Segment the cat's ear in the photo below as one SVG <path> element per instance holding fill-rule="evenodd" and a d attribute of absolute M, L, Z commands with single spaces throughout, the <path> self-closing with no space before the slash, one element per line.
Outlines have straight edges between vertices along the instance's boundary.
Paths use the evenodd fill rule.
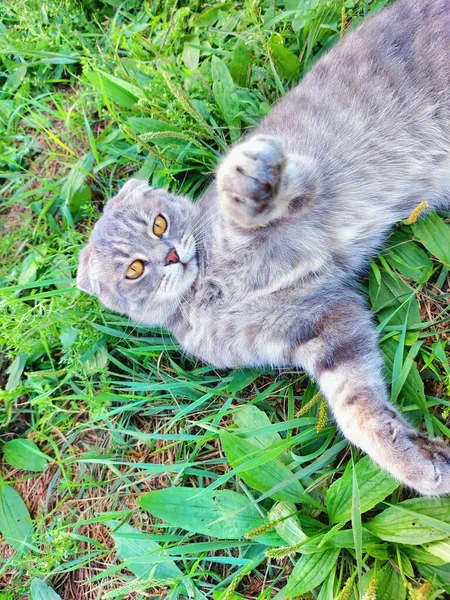
<path fill-rule="evenodd" d="M 140 179 L 132 178 L 127 181 L 122 187 L 117 194 L 108 201 L 107 206 L 114 206 L 120 203 L 125 202 L 130 199 L 132 195 L 138 192 L 142 193 L 150 189 L 148 182 Z"/>
<path fill-rule="evenodd" d="M 92 256 L 93 252 L 93 248 L 91 244 L 89 244 L 80 251 L 79 257 L 79 261 L 76 280 L 76 284 L 79 289 L 91 295 L 95 294 L 94 293 L 90 275 L 90 263 Z"/>

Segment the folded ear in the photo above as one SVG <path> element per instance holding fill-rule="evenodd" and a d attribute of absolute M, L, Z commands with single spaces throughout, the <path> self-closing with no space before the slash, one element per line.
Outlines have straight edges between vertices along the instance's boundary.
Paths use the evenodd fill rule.
<path fill-rule="evenodd" d="M 89 244 L 80 251 L 79 256 L 79 262 L 77 271 L 76 284 L 79 289 L 93 296 L 94 292 L 92 286 L 90 274 L 90 263 L 93 252 L 93 248 L 91 244 Z"/>
<path fill-rule="evenodd" d="M 122 187 L 117 194 L 108 201 L 107 206 L 113 206 L 119 203 L 124 202 L 130 199 L 133 194 L 137 192 L 144 192 L 151 188 L 150 187 L 147 181 L 139 179 L 133 178 L 127 181 Z"/>

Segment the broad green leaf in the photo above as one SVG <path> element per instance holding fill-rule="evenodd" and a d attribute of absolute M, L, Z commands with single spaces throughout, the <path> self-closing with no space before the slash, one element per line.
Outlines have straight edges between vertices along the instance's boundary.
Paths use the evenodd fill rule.
<path fill-rule="evenodd" d="M 230 381 L 227 387 L 228 393 L 235 394 L 248 386 L 255 381 L 256 378 L 261 375 L 261 370 L 251 369 L 238 369 L 233 373 Z"/>
<path fill-rule="evenodd" d="M 321 552 L 325 549 L 334 548 L 350 548 L 354 549 L 355 545 L 354 535 L 351 529 L 340 531 L 336 531 L 330 534 L 330 528 L 328 530 L 311 538 L 301 546 L 302 553 L 307 554 L 317 552 Z M 366 549 L 370 546 L 376 545 L 379 540 L 374 534 L 362 527 L 361 534 L 361 547 Z"/>
<path fill-rule="evenodd" d="M 236 44 L 230 66 L 230 74 L 237 85 L 241 87 L 245 87 L 248 81 L 251 63 L 251 55 L 245 43 L 242 39 L 239 39 Z"/>
<path fill-rule="evenodd" d="M 42 472 L 46 470 L 50 457 L 40 451 L 36 444 L 30 440 L 20 438 L 22 439 L 15 439 L 5 443 L 3 447 L 4 458 L 13 467 L 25 470 Z"/>
<path fill-rule="evenodd" d="M 250 404 L 241 407 L 234 413 L 233 420 L 239 431 L 240 430 L 252 430 L 270 426 L 271 422 L 266 413 L 255 406 Z M 276 432 L 250 437 L 249 441 L 256 446 L 263 449 L 268 447 L 272 444 L 281 441 L 281 436 Z"/>
<path fill-rule="evenodd" d="M 450 266 L 450 228 L 436 212 L 432 212 L 424 218 L 412 225 L 412 229 L 415 236 L 421 241 L 428 251 L 441 261 L 447 266 Z"/>
<path fill-rule="evenodd" d="M 434 541 L 446 539 L 450 534 L 450 498 L 420 498 L 407 500 L 397 505 L 388 508 L 364 525 L 367 529 L 382 539 L 389 541 L 413 545 L 419 545 Z M 437 523 L 433 526 L 427 518 L 434 519 Z M 440 522 L 443 528 L 437 527 Z M 402 508 L 412 512 L 405 512 Z"/>
<path fill-rule="evenodd" d="M 27 359 L 27 355 L 23 354 L 18 354 L 14 359 L 9 367 L 6 372 L 9 374 L 8 379 L 5 387 L 6 391 L 10 391 L 14 390 L 19 386 L 21 377 L 26 364 Z"/>
<path fill-rule="evenodd" d="M 184 43 L 182 55 L 182 59 L 184 63 L 189 70 L 193 70 L 197 69 L 199 63 L 200 51 L 197 47 L 199 43 L 199 37 L 196 35 L 186 35 L 184 39 Z"/>
<path fill-rule="evenodd" d="M 306 593 L 312 590 L 322 583 L 335 565 L 340 551 L 335 549 L 331 549 L 321 552 L 301 556 L 290 576 L 287 585 L 283 590 L 286 597 L 295 597 Z"/>
<path fill-rule="evenodd" d="M 94 155 L 90 152 L 85 155 L 73 165 L 70 173 L 62 187 L 61 194 L 65 201 L 69 202 L 74 192 L 82 187 L 86 178 L 91 172 L 94 162 Z"/>
<path fill-rule="evenodd" d="M 406 590 L 402 579 L 399 573 L 398 574 L 390 564 L 386 564 L 380 571 L 377 578 L 378 584 L 376 590 L 376 596 L 377 600 L 405 600 L 406 596 Z"/>
<path fill-rule="evenodd" d="M 389 264 L 403 275 L 410 278 L 419 284 L 427 281 L 433 272 L 433 263 L 427 254 L 418 244 L 402 231 L 396 231 L 390 240 L 389 249 L 383 254 Z"/>
<path fill-rule="evenodd" d="M 31 600 L 61 600 L 61 597 L 49 586 L 43 581 L 36 578 L 32 580 L 30 589 L 31 595 Z"/>
<path fill-rule="evenodd" d="M 252 505 L 247 497 L 229 490 L 218 491 L 184 487 L 172 487 L 148 493 L 142 496 L 139 501 L 140 506 L 158 518 L 163 520 L 173 526 L 182 528 L 188 531 L 208 535 L 222 539 L 240 539 L 248 532 L 267 523 L 267 519 L 262 516 L 256 506 Z M 258 540 L 268 539 L 265 536 L 259 536 Z"/>
<path fill-rule="evenodd" d="M 240 471 L 240 477 L 249 485 L 255 489 L 262 492 L 268 492 L 277 485 L 285 481 L 294 477 L 293 472 L 286 466 L 282 462 L 279 458 L 272 458 L 254 468 L 247 470 Z M 248 440 L 222 430 L 219 435 L 222 447 L 230 463 L 233 468 L 245 466 L 245 464 L 250 458 L 254 458 L 263 452 L 260 447 Z M 298 502 L 304 493 L 304 489 L 298 481 L 294 479 L 282 489 L 272 494 L 272 498 L 279 501 Z"/>
<path fill-rule="evenodd" d="M 441 559 L 447 561 L 445 562 L 450 563 L 450 542 L 448 539 L 442 541 L 434 542 L 427 544 L 423 546 L 426 551 L 431 554 Z"/>
<path fill-rule="evenodd" d="M 355 466 L 360 496 L 360 509 L 362 514 L 375 506 L 389 495 L 400 485 L 384 471 L 379 468 L 368 456 L 364 456 Z M 352 509 L 352 469 L 348 469 L 341 478 L 334 482 L 328 490 L 326 498 L 326 505 L 328 510 L 329 518 L 331 523 L 337 523 L 350 520 Z"/>
<path fill-rule="evenodd" d="M 211 73 L 213 81 L 213 92 L 216 102 L 225 121 L 230 128 L 230 134 L 233 142 L 237 141 L 240 136 L 240 116 L 239 118 L 240 105 L 233 80 L 225 63 L 217 56 L 213 56 L 211 60 Z"/>
<path fill-rule="evenodd" d="M 334 587 L 336 576 L 336 572 L 332 569 L 321 586 L 319 595 L 317 596 L 317 600 L 335 600 Z"/>
<path fill-rule="evenodd" d="M 36 259 L 36 256 L 34 252 L 30 252 L 23 261 L 21 270 L 17 281 L 18 285 L 23 285 L 35 281 L 37 276 L 38 262 Z"/>
<path fill-rule="evenodd" d="M 300 65 L 298 57 L 289 49 L 276 42 L 272 41 L 269 44 L 270 49 L 278 71 L 281 76 L 286 79 L 298 79 L 300 74 Z"/>
<path fill-rule="evenodd" d="M 71 325 L 69 325 L 63 328 L 60 335 L 60 341 L 64 349 L 70 348 L 75 342 L 80 332 L 80 330 L 76 328 Z"/>
<path fill-rule="evenodd" d="M 103 96 L 111 100 L 119 105 L 123 108 L 128 109 L 132 108 L 143 94 L 139 88 L 123 80 L 99 70 L 97 71 L 84 71 L 84 75 L 89 82 L 98 90 L 102 92 Z"/>
<path fill-rule="evenodd" d="M 404 397 L 407 401 L 415 404 L 416 406 L 426 410 L 426 402 L 424 385 L 415 362 L 411 366 L 407 377 L 400 392 L 400 397 Z M 398 344 L 394 339 L 390 338 L 381 344 L 381 349 L 383 353 L 388 377 L 391 382 L 393 378 L 393 367 L 394 359 Z"/>
<path fill-rule="evenodd" d="M 61 190 L 61 195 L 64 199 L 67 207 L 72 217 L 76 216 L 81 208 L 90 202 L 92 194 L 89 186 L 85 182 L 93 167 L 94 161 L 94 155 L 90 152 L 85 155 L 74 165 Z"/>
<path fill-rule="evenodd" d="M 91 375 L 100 371 L 104 370 L 108 364 L 109 360 L 108 351 L 104 345 L 98 348 L 98 350 L 85 361 L 82 360 L 86 374 Z"/>
<path fill-rule="evenodd" d="M 0 530 L 6 542 L 20 552 L 23 551 L 27 543 L 29 543 L 33 532 L 33 527 L 29 513 L 27 508 L 21 497 L 15 489 L 9 485 L 7 485 L 0 481 Z"/>
<path fill-rule="evenodd" d="M 217 20 L 219 15 L 219 10 L 224 11 L 228 11 L 233 5 L 233 3 L 229 2 L 209 7 L 205 10 L 193 21 L 192 26 L 200 28 L 209 27 L 213 25 Z"/>
<path fill-rule="evenodd" d="M 92 196 L 91 190 L 89 186 L 84 182 L 77 190 L 74 190 L 72 195 L 70 199 L 67 203 L 67 206 L 72 216 L 75 217 L 77 216 L 81 208 L 85 207 L 91 200 Z"/>
<path fill-rule="evenodd" d="M 435 581 L 446 586 L 449 586 L 445 591 L 450 592 L 450 564 L 439 566 L 432 566 L 419 563 L 418 567 L 422 575 L 429 581 Z"/>
<path fill-rule="evenodd" d="M 377 282 L 373 271 L 369 275 L 369 294 L 372 305 L 372 308 L 380 322 L 384 321 L 388 317 L 393 315 L 389 321 L 389 325 L 402 325 L 406 320 L 409 325 L 418 324 L 421 322 L 419 305 L 412 289 L 405 284 L 400 278 L 394 277 L 385 270 L 381 270 L 382 276 L 380 284 Z"/>
<path fill-rule="evenodd" d="M 185 576 L 177 566 L 174 561 L 167 559 L 167 555 L 160 545 L 151 539 L 150 536 L 143 533 L 128 524 L 123 524 L 119 527 L 119 522 L 113 521 L 105 523 L 111 528 L 117 554 L 129 569 L 137 576 L 145 580 L 150 579 L 179 579 Z"/>
<path fill-rule="evenodd" d="M 297 512 L 295 504 L 286 502 L 281 502 L 274 505 L 269 512 L 269 521 L 277 521 L 284 518 L 275 527 L 276 531 L 281 538 L 285 541 L 288 546 L 293 546 L 306 540 L 307 538 L 306 534 L 302 531 L 301 524 L 295 513 Z"/>
<path fill-rule="evenodd" d="M 411 560 L 415 561 L 413 562 L 423 563 L 434 566 L 441 566 L 449 563 L 447 560 L 442 559 L 418 546 L 404 546 L 403 550 Z"/>
<path fill-rule="evenodd" d="M 131 117 L 126 121 L 127 126 L 134 133 L 141 135 L 154 132 L 159 133 L 167 131 L 168 132 L 177 132 L 181 133 L 181 129 L 174 125 L 161 120 L 145 117 Z"/>

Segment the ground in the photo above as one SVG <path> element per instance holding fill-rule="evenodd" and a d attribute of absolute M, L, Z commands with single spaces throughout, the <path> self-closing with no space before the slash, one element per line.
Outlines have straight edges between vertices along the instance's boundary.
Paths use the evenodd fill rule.
<path fill-rule="evenodd" d="M 105 202 L 130 175 L 150 178 L 150 183 L 198 198 L 223 151 L 266 114 L 268 107 L 298 80 L 322 53 L 361 20 L 388 2 L 378 1 L 273 0 L 217 3 L 78 0 L 19 0 L 0 4 L 0 162 L 1 168 L 0 361 L 1 403 L 0 410 L 0 598 L 12 600 L 187 598 L 296 598 L 389 600 L 445 598 L 450 591 L 450 502 L 446 499 L 415 499 L 346 443 L 335 428 L 314 385 L 300 372 L 217 371 L 182 354 L 167 333 L 138 327 L 104 309 L 73 286 L 77 256 Z M 416 425 L 434 435 L 449 436 L 449 305 L 450 231 L 448 213 L 414 224 L 400 224 L 361 282 L 376 315 L 393 399 Z"/>

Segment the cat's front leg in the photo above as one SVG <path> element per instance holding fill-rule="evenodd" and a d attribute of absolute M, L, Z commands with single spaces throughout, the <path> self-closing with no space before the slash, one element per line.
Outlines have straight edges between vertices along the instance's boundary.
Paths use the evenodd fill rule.
<path fill-rule="evenodd" d="M 217 182 L 221 206 L 227 217 L 239 225 L 249 228 L 254 227 L 264 227 L 274 220 L 297 213 L 309 204 L 316 192 L 316 174 L 314 161 L 307 157 L 302 157 L 286 154 L 281 140 L 271 136 L 257 135 L 246 140 L 232 148 L 230 152 L 223 160 L 218 169 Z"/>
<path fill-rule="evenodd" d="M 315 329 L 316 335 L 299 346 L 297 353 L 299 360 L 316 379 L 332 410 L 335 419 L 343 434 L 354 444 L 363 450 L 377 463 L 401 482 L 425 495 L 450 494 L 450 450 L 443 440 L 430 438 L 409 424 L 389 401 L 386 386 L 383 380 L 382 363 L 370 317 L 362 308 L 349 301 L 341 306 L 330 307 L 330 311 L 317 321 Z"/>

